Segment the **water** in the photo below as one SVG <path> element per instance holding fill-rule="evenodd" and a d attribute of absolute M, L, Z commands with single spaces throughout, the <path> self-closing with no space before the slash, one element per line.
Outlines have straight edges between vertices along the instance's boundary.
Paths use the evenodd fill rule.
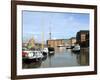
<path fill-rule="evenodd" d="M 58 67 L 64 67 L 79 66 L 85 66 L 89 65 L 89 49 L 87 48 L 81 48 L 80 52 L 79 53 L 75 53 L 70 50 L 72 49 L 67 49 L 64 47 L 57 47 L 59 48 L 55 48 L 55 54 L 50 56 L 45 57 L 45 59 L 41 61 L 37 62 L 34 62 L 34 61 L 30 63 L 23 63 L 23 68 L 43 68 Z"/>

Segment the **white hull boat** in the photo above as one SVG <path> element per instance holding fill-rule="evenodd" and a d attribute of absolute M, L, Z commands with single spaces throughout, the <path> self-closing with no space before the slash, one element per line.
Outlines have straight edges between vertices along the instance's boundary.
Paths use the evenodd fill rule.
<path fill-rule="evenodd" d="M 80 52 L 80 47 L 81 46 L 77 45 L 71 50 L 74 52 Z"/>
<path fill-rule="evenodd" d="M 37 61 L 42 60 L 43 56 L 44 57 L 42 53 L 40 52 L 42 51 L 38 51 L 34 50 L 36 51 L 25 51 L 23 52 L 27 53 L 24 57 L 24 59 L 36 60 Z"/>

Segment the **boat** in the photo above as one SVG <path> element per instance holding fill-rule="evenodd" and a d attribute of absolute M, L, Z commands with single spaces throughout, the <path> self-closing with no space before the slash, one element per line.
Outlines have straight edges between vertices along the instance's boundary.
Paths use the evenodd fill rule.
<path fill-rule="evenodd" d="M 73 46 L 67 46 L 66 49 L 73 49 L 75 47 Z"/>
<path fill-rule="evenodd" d="M 45 48 L 42 50 L 41 51 L 44 57 L 50 55 L 54 54 L 55 52 L 54 48 L 52 47 L 47 47 L 49 48 Z"/>
<path fill-rule="evenodd" d="M 42 60 L 43 56 L 44 57 L 42 53 L 40 52 L 42 51 L 38 51 L 36 50 L 34 51 L 23 51 L 22 54 L 23 60 L 34 61 L 38 61 Z"/>
<path fill-rule="evenodd" d="M 49 51 L 48 52 L 48 48 L 45 48 L 41 50 L 42 54 L 45 56 L 47 56 Z"/>
<path fill-rule="evenodd" d="M 80 52 L 80 47 L 81 46 L 77 45 L 73 47 L 75 48 L 72 49 L 72 52 Z"/>
<path fill-rule="evenodd" d="M 66 49 L 71 49 L 71 46 L 67 46 Z"/>
<path fill-rule="evenodd" d="M 48 47 L 48 53 L 49 55 L 53 55 L 55 53 L 55 49 L 52 47 Z"/>

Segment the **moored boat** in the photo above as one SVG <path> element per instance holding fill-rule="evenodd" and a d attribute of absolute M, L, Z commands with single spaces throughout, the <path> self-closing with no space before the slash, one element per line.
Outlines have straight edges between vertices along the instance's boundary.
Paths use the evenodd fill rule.
<path fill-rule="evenodd" d="M 55 49 L 52 47 L 48 47 L 48 53 L 49 55 L 53 55 L 55 53 Z"/>
<path fill-rule="evenodd" d="M 72 52 L 80 52 L 80 47 L 81 46 L 77 45 L 73 47 L 75 48 L 72 49 Z"/>
<path fill-rule="evenodd" d="M 48 48 L 45 48 L 42 50 L 41 51 L 43 55 L 43 56 L 47 56 L 49 51 L 48 52 Z"/>
<path fill-rule="evenodd" d="M 38 61 L 42 60 L 43 56 L 44 57 L 41 52 L 42 51 L 38 51 L 37 50 L 33 51 L 23 51 L 22 54 L 22 58 L 25 62 L 26 60 L 29 61 Z"/>

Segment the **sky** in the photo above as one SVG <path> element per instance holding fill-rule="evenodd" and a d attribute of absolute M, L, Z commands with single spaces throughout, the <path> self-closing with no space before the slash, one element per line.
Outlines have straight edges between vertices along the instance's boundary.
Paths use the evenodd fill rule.
<path fill-rule="evenodd" d="M 68 39 L 72 37 L 76 37 L 76 33 L 81 30 L 89 30 L 89 14 L 87 13 L 76 13 L 60 12 L 53 12 L 37 11 L 22 11 L 22 25 L 23 29 L 22 27 L 23 31 L 23 41 L 26 41 L 32 38 L 34 38 L 36 42 L 41 42 L 43 38 L 45 42 L 46 40 L 50 39 L 50 37 L 49 33 L 51 32 L 51 39 Z"/>

